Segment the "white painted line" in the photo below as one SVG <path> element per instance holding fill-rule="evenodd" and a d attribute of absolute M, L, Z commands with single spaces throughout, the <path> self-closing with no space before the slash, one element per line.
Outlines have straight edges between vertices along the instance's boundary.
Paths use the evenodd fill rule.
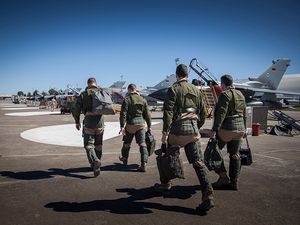
<path fill-rule="evenodd" d="M 261 154 L 255 153 L 253 154 L 261 157 L 277 160 L 281 161 L 285 161 L 283 159 L 275 157 L 268 156 Z"/>
<path fill-rule="evenodd" d="M 26 107 L 28 106 L 24 104 L 20 104 L 8 103 L 0 103 L 0 107 L 2 108 L 3 107 Z"/>
<path fill-rule="evenodd" d="M 8 108 L 1 108 L 1 110 L 39 110 L 39 107 L 16 107 L 12 108 L 6 107 Z"/>
<path fill-rule="evenodd" d="M 292 150 L 288 149 L 290 150 L 276 150 L 268 151 L 264 151 L 264 153 L 276 153 L 281 152 L 279 153 L 284 152 L 290 152 L 288 153 L 295 152 L 300 152 L 300 150 Z"/>
<path fill-rule="evenodd" d="M 44 115 L 48 115 L 53 114 L 60 115 L 60 112 L 43 111 L 37 111 L 35 112 L 21 112 L 11 113 L 7 113 L 4 115 L 11 116 L 33 116 Z"/>
<path fill-rule="evenodd" d="M 40 157 L 57 156 L 75 156 L 86 155 L 86 153 L 65 153 L 57 154 L 53 153 L 55 154 L 35 154 L 19 155 L 3 155 L 0 157 L 5 158 L 19 158 L 26 157 L 24 158 L 29 157 Z"/>
<path fill-rule="evenodd" d="M 20 134 L 22 138 L 32 141 L 41 143 L 57 145 L 64 146 L 83 147 L 83 142 L 82 133 L 81 129 L 79 132 L 75 127 L 75 124 L 67 124 L 63 125 L 59 125 L 43 127 L 36 128 L 24 131 Z M 105 122 L 105 126 L 103 140 L 107 140 L 115 137 L 120 136 L 118 132 L 119 132 L 120 128 L 119 122 Z M 153 125 L 160 123 L 158 122 L 152 122 Z"/>

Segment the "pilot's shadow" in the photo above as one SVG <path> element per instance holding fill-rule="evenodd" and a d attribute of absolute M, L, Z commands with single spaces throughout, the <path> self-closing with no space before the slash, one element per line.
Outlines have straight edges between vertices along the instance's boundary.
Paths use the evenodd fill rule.
<path fill-rule="evenodd" d="M 129 172 L 137 172 L 137 170 L 139 166 L 138 164 L 132 164 L 124 165 L 120 163 L 115 163 L 111 165 L 102 166 L 101 169 L 101 171 L 112 171 Z"/>
<path fill-rule="evenodd" d="M 18 172 L 6 171 L 0 171 L 0 175 L 6 177 L 22 180 L 35 180 L 48 179 L 53 178 L 57 176 L 61 176 L 77 178 L 82 179 L 88 179 L 94 177 L 91 175 L 92 176 L 87 176 L 76 173 L 91 172 L 91 169 L 88 167 L 81 167 L 79 168 L 72 168 L 68 169 L 52 168 L 48 169 L 48 171 L 43 171 L 39 170 L 33 171 Z"/>
<path fill-rule="evenodd" d="M 98 211 L 104 211 L 112 213 L 121 214 L 146 214 L 153 213 L 152 209 L 190 214 L 196 214 L 195 209 L 180 206 L 168 205 L 164 205 L 160 203 L 151 202 L 147 201 L 142 201 L 153 198 L 161 196 L 161 194 L 155 192 L 152 186 L 147 188 L 138 189 L 130 188 L 116 189 L 117 192 L 125 192 L 130 196 L 128 197 L 110 200 L 97 200 L 86 202 L 68 202 L 62 201 L 49 203 L 44 206 L 47 208 L 51 208 L 55 211 L 60 212 L 75 212 Z M 169 195 L 164 197 L 172 198 L 185 199 L 190 198 L 195 192 L 201 188 L 197 185 L 193 186 L 176 186 L 172 187 L 172 191 Z"/>

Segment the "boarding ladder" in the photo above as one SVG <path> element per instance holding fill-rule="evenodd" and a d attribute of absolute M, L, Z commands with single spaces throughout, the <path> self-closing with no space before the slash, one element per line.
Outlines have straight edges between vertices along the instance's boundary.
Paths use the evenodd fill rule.
<path fill-rule="evenodd" d="M 208 69 L 206 66 L 198 62 L 199 61 L 195 58 L 193 58 L 190 62 L 189 67 L 202 79 L 207 83 L 207 87 L 208 86 L 213 82 L 217 84 L 218 84 L 218 82 L 216 78 L 214 76 Z"/>
<path fill-rule="evenodd" d="M 217 97 L 213 87 L 201 86 L 199 88 L 202 94 L 204 103 L 207 116 L 209 118 L 213 116 L 213 111 L 215 106 L 217 102 Z"/>
<path fill-rule="evenodd" d="M 213 76 L 213 74 L 209 71 L 207 67 L 200 63 L 198 61 L 196 58 L 193 58 L 190 63 L 189 67 L 204 81 L 206 82 L 207 86 L 200 86 L 200 90 L 201 90 L 204 101 L 207 117 L 212 117 L 213 111 L 218 99 L 214 88 L 213 85 L 218 85 L 217 79 Z"/>
<path fill-rule="evenodd" d="M 296 129 L 300 131 L 300 123 L 298 121 L 284 113 L 280 111 L 275 111 L 277 110 L 273 111 L 273 115 L 280 121 L 282 121 Z"/>

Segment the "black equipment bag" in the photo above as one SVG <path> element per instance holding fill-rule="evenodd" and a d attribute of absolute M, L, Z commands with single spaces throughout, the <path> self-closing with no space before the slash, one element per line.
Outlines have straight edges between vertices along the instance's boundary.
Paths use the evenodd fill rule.
<path fill-rule="evenodd" d="M 150 131 L 148 130 L 145 135 L 146 143 L 148 152 L 148 156 L 151 156 L 153 153 L 155 149 L 156 143 L 156 139 L 155 141 L 154 137 Z"/>
<path fill-rule="evenodd" d="M 246 138 L 247 148 L 243 148 L 241 147 L 239 151 L 241 159 L 241 165 L 246 165 L 248 166 L 252 164 L 252 157 L 251 148 L 250 150 L 248 139 L 246 134 Z"/>
<path fill-rule="evenodd" d="M 214 170 L 215 170 L 220 168 L 222 163 L 222 155 L 220 150 L 218 146 L 218 142 L 217 139 L 213 138 L 210 138 L 204 152 L 204 162 L 209 171 Z"/>
<path fill-rule="evenodd" d="M 180 154 L 179 149 L 180 151 L 180 146 L 174 145 L 166 149 L 166 145 L 162 144 L 162 145 L 161 149 L 154 151 L 158 155 L 156 159 L 157 161 L 157 166 L 161 177 L 163 177 L 169 180 L 176 178 L 179 178 L 184 179 L 183 165 L 182 161 L 179 156 Z"/>

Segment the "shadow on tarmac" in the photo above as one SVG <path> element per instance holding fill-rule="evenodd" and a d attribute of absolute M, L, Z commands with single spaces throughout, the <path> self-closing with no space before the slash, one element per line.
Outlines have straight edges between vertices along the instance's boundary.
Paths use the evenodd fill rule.
<path fill-rule="evenodd" d="M 155 192 L 153 187 L 139 189 L 129 188 L 116 189 L 117 192 L 126 193 L 130 196 L 129 197 L 110 200 L 97 200 L 86 202 L 68 202 L 62 201 L 49 203 L 44 206 L 47 208 L 51 208 L 57 212 L 75 212 L 98 211 L 106 211 L 111 213 L 120 214 L 146 214 L 153 213 L 152 209 L 182 213 L 202 216 L 206 215 L 206 212 L 198 213 L 194 209 L 181 206 L 165 205 L 158 203 L 142 201 L 140 200 L 145 200 L 153 198 L 162 196 L 162 194 Z M 200 189 L 199 184 L 194 186 L 176 186 L 172 187 L 171 194 L 162 197 L 169 198 L 188 199 Z"/>
<path fill-rule="evenodd" d="M 91 168 L 87 167 L 82 167 L 78 168 L 72 168 L 68 169 L 52 168 L 48 169 L 48 171 L 34 171 L 18 172 L 4 171 L 0 171 L 0 175 L 6 177 L 22 180 L 37 180 L 53 178 L 56 176 L 61 176 L 77 178 L 82 179 L 87 179 L 94 178 L 94 176 L 86 176 L 77 174 L 75 173 L 91 172 Z"/>
<path fill-rule="evenodd" d="M 129 164 L 125 166 L 123 164 L 119 163 L 114 163 L 113 165 L 109 165 L 103 166 L 101 167 L 101 171 L 112 171 L 129 172 L 137 172 L 137 170 L 139 166 L 138 164 Z"/>

